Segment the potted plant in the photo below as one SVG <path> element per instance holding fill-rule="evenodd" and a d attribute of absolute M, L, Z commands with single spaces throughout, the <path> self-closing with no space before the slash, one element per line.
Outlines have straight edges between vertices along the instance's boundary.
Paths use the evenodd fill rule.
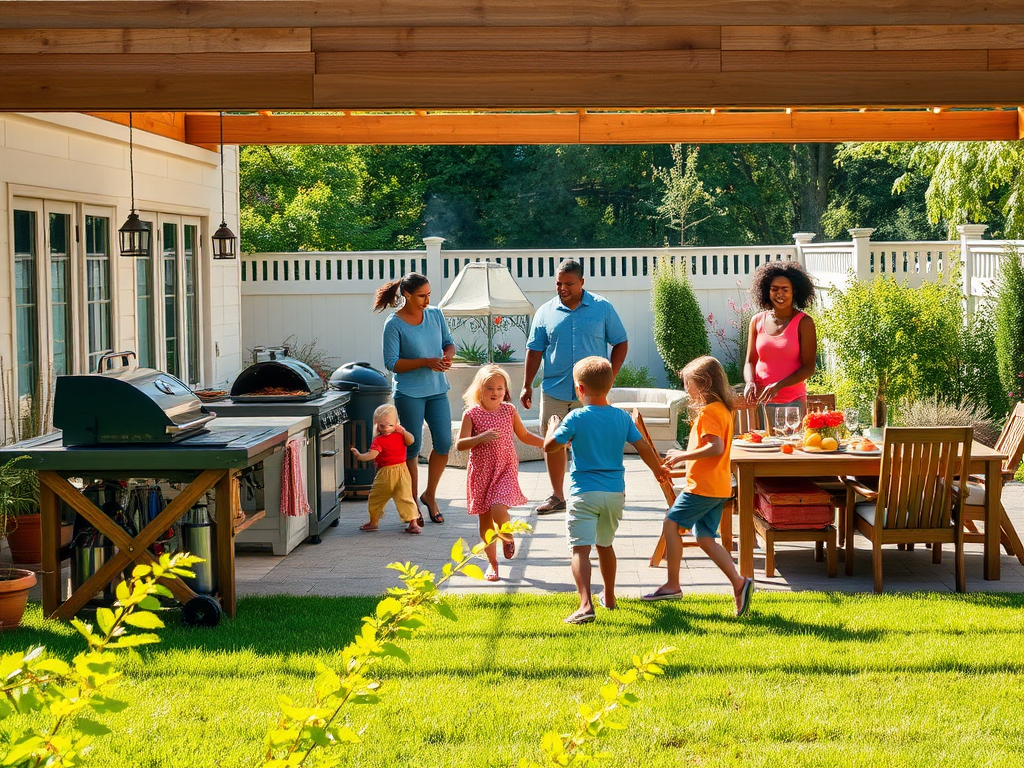
<path fill-rule="evenodd" d="M 17 457 L 0 466 L 0 534 L 7 535 L 16 527 L 19 517 L 34 510 L 38 516 L 38 483 L 36 474 L 16 465 L 25 457 Z M 4 565 L 0 570 L 0 630 L 12 628 L 20 623 L 25 608 L 29 589 L 36 584 L 36 575 L 31 571 Z"/>

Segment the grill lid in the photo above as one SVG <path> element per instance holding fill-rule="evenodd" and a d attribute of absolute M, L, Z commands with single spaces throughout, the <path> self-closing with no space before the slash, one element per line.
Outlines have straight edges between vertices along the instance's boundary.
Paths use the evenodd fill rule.
<path fill-rule="evenodd" d="M 236 378 L 230 390 L 231 399 L 236 402 L 273 402 L 306 401 L 320 396 L 325 389 L 323 381 L 311 367 L 299 360 L 274 350 L 270 355 L 271 359 L 257 362 L 242 371 Z"/>
<path fill-rule="evenodd" d="M 54 399 L 54 426 L 62 430 L 63 446 L 138 443 L 170 443 L 198 433 L 215 415 L 208 412 L 188 387 L 176 377 L 158 370 L 127 365 L 121 368 L 103 373 L 57 376 Z"/>

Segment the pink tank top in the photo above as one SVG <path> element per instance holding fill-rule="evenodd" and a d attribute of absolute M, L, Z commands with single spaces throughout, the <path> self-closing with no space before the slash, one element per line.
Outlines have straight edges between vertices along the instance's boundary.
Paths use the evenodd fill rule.
<path fill-rule="evenodd" d="M 755 327 L 755 347 L 758 357 L 754 373 L 758 391 L 769 384 L 779 381 L 793 374 L 801 365 L 800 342 L 798 327 L 805 313 L 797 311 L 792 319 L 779 335 L 771 336 L 765 331 L 764 318 L 769 313 L 763 312 L 758 316 Z M 791 402 L 806 396 L 806 381 L 780 389 L 772 402 L 784 403 Z"/>

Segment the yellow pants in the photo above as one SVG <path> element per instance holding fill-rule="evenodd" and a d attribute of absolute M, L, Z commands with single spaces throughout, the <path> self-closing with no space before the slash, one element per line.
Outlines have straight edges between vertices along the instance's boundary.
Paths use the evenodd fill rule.
<path fill-rule="evenodd" d="M 401 519 L 405 522 L 410 522 L 419 518 L 419 512 L 416 504 L 412 497 L 411 478 L 407 465 L 403 463 L 378 469 L 368 497 L 369 516 L 372 524 L 376 525 L 383 516 L 386 503 L 393 499 Z"/>

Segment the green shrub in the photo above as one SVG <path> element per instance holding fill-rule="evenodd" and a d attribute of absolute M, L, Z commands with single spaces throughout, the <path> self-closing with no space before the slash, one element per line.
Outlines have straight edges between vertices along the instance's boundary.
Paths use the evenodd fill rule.
<path fill-rule="evenodd" d="M 616 376 L 613 385 L 614 387 L 631 388 L 652 388 L 656 386 L 656 382 L 646 366 L 635 366 L 626 362 L 622 367 Z"/>
<path fill-rule="evenodd" d="M 947 277 L 914 290 L 904 283 L 880 275 L 868 283 L 852 278 L 844 290 L 832 289 L 829 311 L 822 313 L 819 327 L 856 402 L 882 399 L 888 408 L 898 410 L 909 402 L 949 393 L 959 379 L 963 331 L 962 294 L 955 280 Z"/>
<path fill-rule="evenodd" d="M 670 382 L 679 387 L 678 373 L 688 363 L 697 357 L 710 354 L 711 349 L 705 319 L 695 296 L 689 279 L 683 270 L 672 266 L 668 261 L 663 259 L 659 263 L 653 275 L 651 285 L 651 297 L 653 316 L 653 337 Z"/>
<path fill-rule="evenodd" d="M 1001 422 L 1009 412 L 1010 402 L 1000 377 L 999 372 L 993 315 L 991 303 L 979 307 L 965 327 L 962 340 L 961 363 L 961 372 L 955 383 L 959 402 L 972 403 L 985 408 L 996 423 Z"/>
<path fill-rule="evenodd" d="M 1013 249 L 1009 249 L 1001 260 L 995 293 L 995 307 L 993 315 L 995 334 L 994 342 L 999 376 L 1004 389 L 1011 401 L 1024 400 L 1024 266 L 1020 253 Z"/>

